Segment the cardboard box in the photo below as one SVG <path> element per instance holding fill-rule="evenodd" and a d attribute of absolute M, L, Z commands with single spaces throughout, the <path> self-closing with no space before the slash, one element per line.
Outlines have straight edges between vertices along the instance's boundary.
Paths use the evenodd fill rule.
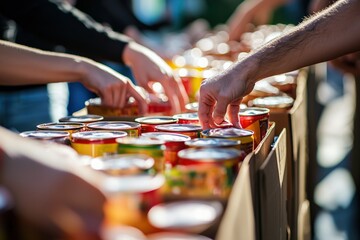
<path fill-rule="evenodd" d="M 266 159 L 261 166 L 258 172 L 259 184 L 259 216 L 260 222 L 259 235 L 261 240 L 271 240 L 275 239 L 282 240 L 287 240 L 287 230 L 286 191 L 286 136 L 286 130 L 283 129 L 273 148 Z"/>
<path fill-rule="evenodd" d="M 259 208 L 258 171 L 266 159 L 271 149 L 271 146 L 274 140 L 276 125 L 275 123 L 271 123 L 269 128 L 265 137 L 254 151 L 247 156 L 241 164 L 240 170 L 228 201 L 226 209 L 216 236 L 216 239 L 223 240 L 223 239 L 230 240 L 247 239 L 251 240 L 260 239 L 259 232 L 260 227 Z"/>
<path fill-rule="evenodd" d="M 307 148 L 307 93 L 306 89 L 307 81 L 307 70 L 302 69 L 299 73 L 297 80 L 296 98 L 293 106 L 289 111 L 279 112 L 270 112 L 270 121 L 274 121 L 277 127 L 275 133 L 277 136 L 284 127 L 288 136 L 287 138 L 287 154 L 288 180 L 287 182 L 288 186 L 287 190 L 288 200 L 288 218 L 291 234 L 291 239 L 297 239 L 298 233 L 298 214 L 301 206 L 300 204 L 306 200 L 306 170 L 308 161 Z"/>

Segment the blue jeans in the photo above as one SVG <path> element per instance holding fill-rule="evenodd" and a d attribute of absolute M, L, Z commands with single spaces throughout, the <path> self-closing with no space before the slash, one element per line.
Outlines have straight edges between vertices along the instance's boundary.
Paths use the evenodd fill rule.
<path fill-rule="evenodd" d="M 0 125 L 11 130 L 19 132 L 27 131 L 31 130 L 35 130 L 37 125 L 43 123 L 51 122 L 50 113 L 50 107 L 48 94 L 46 86 L 41 86 L 17 91 L 0 92 Z"/>

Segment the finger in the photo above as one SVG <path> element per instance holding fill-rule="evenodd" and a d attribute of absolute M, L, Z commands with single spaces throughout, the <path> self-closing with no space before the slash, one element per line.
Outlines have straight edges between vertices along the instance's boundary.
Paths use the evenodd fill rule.
<path fill-rule="evenodd" d="M 171 106 L 174 113 L 178 113 L 181 112 L 180 102 L 175 90 L 174 85 L 175 84 L 171 84 L 171 77 L 164 77 L 158 82 L 160 82 L 164 89 L 164 91 L 166 95 L 167 96 Z M 173 81 L 175 81 L 174 78 Z"/>
<path fill-rule="evenodd" d="M 199 103 L 198 116 L 203 130 L 211 128 L 210 125 L 212 111 L 211 113 L 211 106 L 207 105 L 208 104 L 203 103 L 200 101 Z"/>
<path fill-rule="evenodd" d="M 119 107 L 120 108 L 124 108 L 127 102 L 126 100 L 127 100 L 126 98 L 126 94 L 128 90 L 129 89 L 124 86 L 121 87 L 124 89 L 117 89 L 119 90 L 115 92 L 117 98 L 116 101 L 117 99 L 117 103 Z"/>
<path fill-rule="evenodd" d="M 130 81 L 127 86 L 128 92 L 130 96 L 134 97 L 139 107 L 139 111 L 142 115 L 147 113 L 148 111 L 148 104 L 145 98 L 141 93 L 137 91 L 134 85 L 133 85 Z"/>
<path fill-rule="evenodd" d="M 235 127 L 237 128 L 241 128 L 240 122 L 239 120 L 239 116 L 240 104 L 242 99 L 240 99 L 240 100 L 230 104 L 227 109 L 227 115 L 231 124 Z"/>
<path fill-rule="evenodd" d="M 136 73 L 136 74 L 134 73 L 135 80 L 137 84 L 138 85 L 145 89 L 147 92 L 155 94 L 153 93 L 155 93 L 153 89 L 150 86 L 150 82 L 148 78 L 145 74 L 140 74 Z"/>
<path fill-rule="evenodd" d="M 99 95 L 100 95 L 102 105 L 109 106 L 111 106 L 113 101 L 112 100 L 112 92 L 105 89 L 106 90 L 102 91 Z"/>
<path fill-rule="evenodd" d="M 228 102 L 225 97 L 218 96 L 217 101 L 214 109 L 213 116 L 214 122 L 219 125 L 224 121 L 224 118 L 227 111 Z"/>
<path fill-rule="evenodd" d="M 123 106 L 122 101 L 121 103 L 121 98 L 124 90 L 125 92 L 126 90 L 127 89 L 122 89 L 122 86 L 116 84 L 112 86 L 111 91 L 112 89 L 111 93 L 113 97 L 113 102 L 111 106 L 114 107 L 122 108 Z"/>

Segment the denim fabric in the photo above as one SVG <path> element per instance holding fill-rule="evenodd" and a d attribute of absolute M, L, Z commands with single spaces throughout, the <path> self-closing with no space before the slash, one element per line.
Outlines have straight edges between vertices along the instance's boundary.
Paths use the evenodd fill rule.
<path fill-rule="evenodd" d="M 46 85 L 40 87 L 30 88 L 25 90 L 4 92 L 0 92 L 0 125 L 11 130 L 19 132 L 32 130 L 36 130 L 36 125 L 43 123 L 50 122 L 49 99 Z"/>

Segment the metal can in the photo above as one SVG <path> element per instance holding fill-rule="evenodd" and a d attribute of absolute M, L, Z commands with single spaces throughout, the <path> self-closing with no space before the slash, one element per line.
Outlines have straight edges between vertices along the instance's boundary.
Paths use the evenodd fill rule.
<path fill-rule="evenodd" d="M 118 146 L 118 153 L 123 154 L 144 154 L 153 158 L 155 162 L 154 165 L 155 170 L 159 172 L 162 172 L 165 167 L 164 156 L 163 150 L 164 152 L 164 143 L 163 141 L 145 138 L 123 138 L 117 140 Z"/>
<path fill-rule="evenodd" d="M 201 126 L 190 124 L 168 124 L 164 125 L 156 126 L 156 131 L 163 132 L 169 132 L 181 134 L 188 136 L 193 139 L 194 138 L 198 138 L 201 130 Z"/>
<path fill-rule="evenodd" d="M 160 174 L 155 175 L 149 174 L 142 174 L 138 175 L 110 177 L 105 178 L 103 182 L 102 188 L 108 197 L 104 207 L 105 219 L 104 224 L 107 226 L 113 226 L 126 225 L 136 227 L 145 233 L 149 230 L 149 226 L 146 225 L 148 211 L 154 206 L 162 202 L 162 198 L 160 193 L 160 189 L 164 183 L 164 177 Z"/>
<path fill-rule="evenodd" d="M 261 98 L 257 98 L 253 100 L 252 101 L 253 106 L 256 107 L 260 107 L 267 108 L 271 110 L 271 112 L 283 112 L 288 110 L 293 106 L 294 100 L 292 97 L 286 95 L 284 96 L 274 96 Z"/>
<path fill-rule="evenodd" d="M 99 115 L 95 115 L 87 114 L 89 115 L 73 116 L 67 116 L 59 119 L 59 122 L 73 122 L 86 124 L 85 125 L 86 130 L 88 130 L 87 125 L 88 124 L 93 122 L 97 122 L 103 120 L 104 118 L 104 117 Z"/>
<path fill-rule="evenodd" d="M 62 144 L 66 145 L 70 145 L 70 136 L 69 132 L 63 131 L 47 131 L 43 130 L 45 131 L 28 131 L 20 133 L 20 136 L 28 138 L 36 139 L 37 140 L 48 141 Z"/>
<path fill-rule="evenodd" d="M 126 176 L 142 174 L 147 173 L 151 173 L 154 165 L 154 159 L 146 155 L 142 154 L 114 154 L 116 155 L 111 155 L 95 158 L 91 160 L 90 166 L 95 170 L 103 172 L 109 175 L 116 176 Z"/>
<path fill-rule="evenodd" d="M 239 113 L 240 119 L 240 123 L 242 127 L 246 129 L 251 130 L 254 132 L 254 148 L 256 148 L 264 137 L 265 137 L 269 124 L 269 109 L 265 108 L 261 108 L 251 107 L 242 110 L 241 109 Z"/>
<path fill-rule="evenodd" d="M 37 125 L 37 130 L 39 130 L 44 131 L 42 130 L 49 131 L 65 131 L 69 133 L 70 134 L 70 138 L 72 138 L 72 134 L 78 132 L 83 131 L 85 128 L 85 124 L 81 123 L 67 122 L 63 122 L 59 123 L 45 123 Z"/>
<path fill-rule="evenodd" d="M 198 108 L 199 106 L 198 102 L 191 102 L 193 103 L 189 103 L 185 105 L 185 109 L 189 111 L 190 112 L 198 112 Z"/>
<path fill-rule="evenodd" d="M 244 129 L 232 128 L 216 128 L 212 129 L 208 129 L 201 132 L 201 137 L 204 138 L 218 138 L 234 140 L 240 140 L 241 144 L 240 146 L 240 150 L 244 151 L 245 155 L 249 154 L 250 153 L 254 150 L 254 142 L 253 131 Z"/>
<path fill-rule="evenodd" d="M 190 148 L 200 149 L 203 148 L 234 148 L 240 150 L 241 142 L 242 141 L 236 140 L 225 139 L 217 138 L 197 138 L 188 141 L 184 144 Z"/>
<path fill-rule="evenodd" d="M 123 131 L 127 132 L 128 136 L 131 137 L 137 137 L 140 135 L 141 131 L 141 126 L 139 123 L 124 121 L 102 121 L 100 122 L 96 122 L 88 124 L 88 128 L 92 130 L 98 130 L 117 131 Z"/>
<path fill-rule="evenodd" d="M 167 230 L 183 232 L 202 232 L 209 228 L 222 213 L 223 209 L 221 202 L 215 201 L 183 200 L 185 201 L 178 201 L 167 203 L 163 203 L 155 206 L 149 211 L 148 216 L 150 223 L 154 226 L 158 228 L 163 230 Z M 160 239 L 184 240 L 195 239 L 200 240 L 197 238 L 187 238 L 185 234 L 178 238 L 174 236 L 168 235 L 168 237 Z M 208 240 L 210 239 L 204 238 Z"/>
<path fill-rule="evenodd" d="M 197 112 L 193 112 L 195 113 L 185 113 L 174 115 L 173 118 L 177 119 L 177 123 L 180 124 L 189 124 L 200 125 L 199 117 Z"/>
<path fill-rule="evenodd" d="M 136 118 L 135 120 L 136 122 L 141 124 L 141 133 L 154 132 L 155 132 L 155 127 L 159 125 L 169 124 L 176 123 L 177 121 L 175 118 L 167 116 L 148 116 L 150 117 L 146 117 Z"/>
<path fill-rule="evenodd" d="M 190 137 L 185 135 L 172 133 L 164 132 L 150 132 L 152 133 L 148 133 L 142 134 L 142 137 L 146 137 L 148 138 L 160 140 L 164 142 L 165 147 L 164 154 L 165 160 L 165 164 L 170 164 L 168 165 L 173 166 L 177 165 L 178 161 L 178 152 L 186 148 L 185 142 L 190 140 L 191 138 Z"/>
<path fill-rule="evenodd" d="M 169 192 L 182 195 L 194 197 L 212 197 L 227 198 L 229 195 L 238 171 L 238 165 L 241 154 L 239 150 L 233 149 L 209 148 L 203 149 L 187 149 L 183 150 L 178 153 L 179 159 L 179 165 L 165 173 L 166 179 L 166 184 Z"/>
<path fill-rule="evenodd" d="M 117 153 L 117 144 L 116 139 L 126 137 L 128 133 L 121 131 L 87 131 L 83 132 L 74 133 L 73 136 L 71 145 L 79 154 L 92 156 L 93 157 L 98 157 L 109 154 L 113 154 Z"/>

